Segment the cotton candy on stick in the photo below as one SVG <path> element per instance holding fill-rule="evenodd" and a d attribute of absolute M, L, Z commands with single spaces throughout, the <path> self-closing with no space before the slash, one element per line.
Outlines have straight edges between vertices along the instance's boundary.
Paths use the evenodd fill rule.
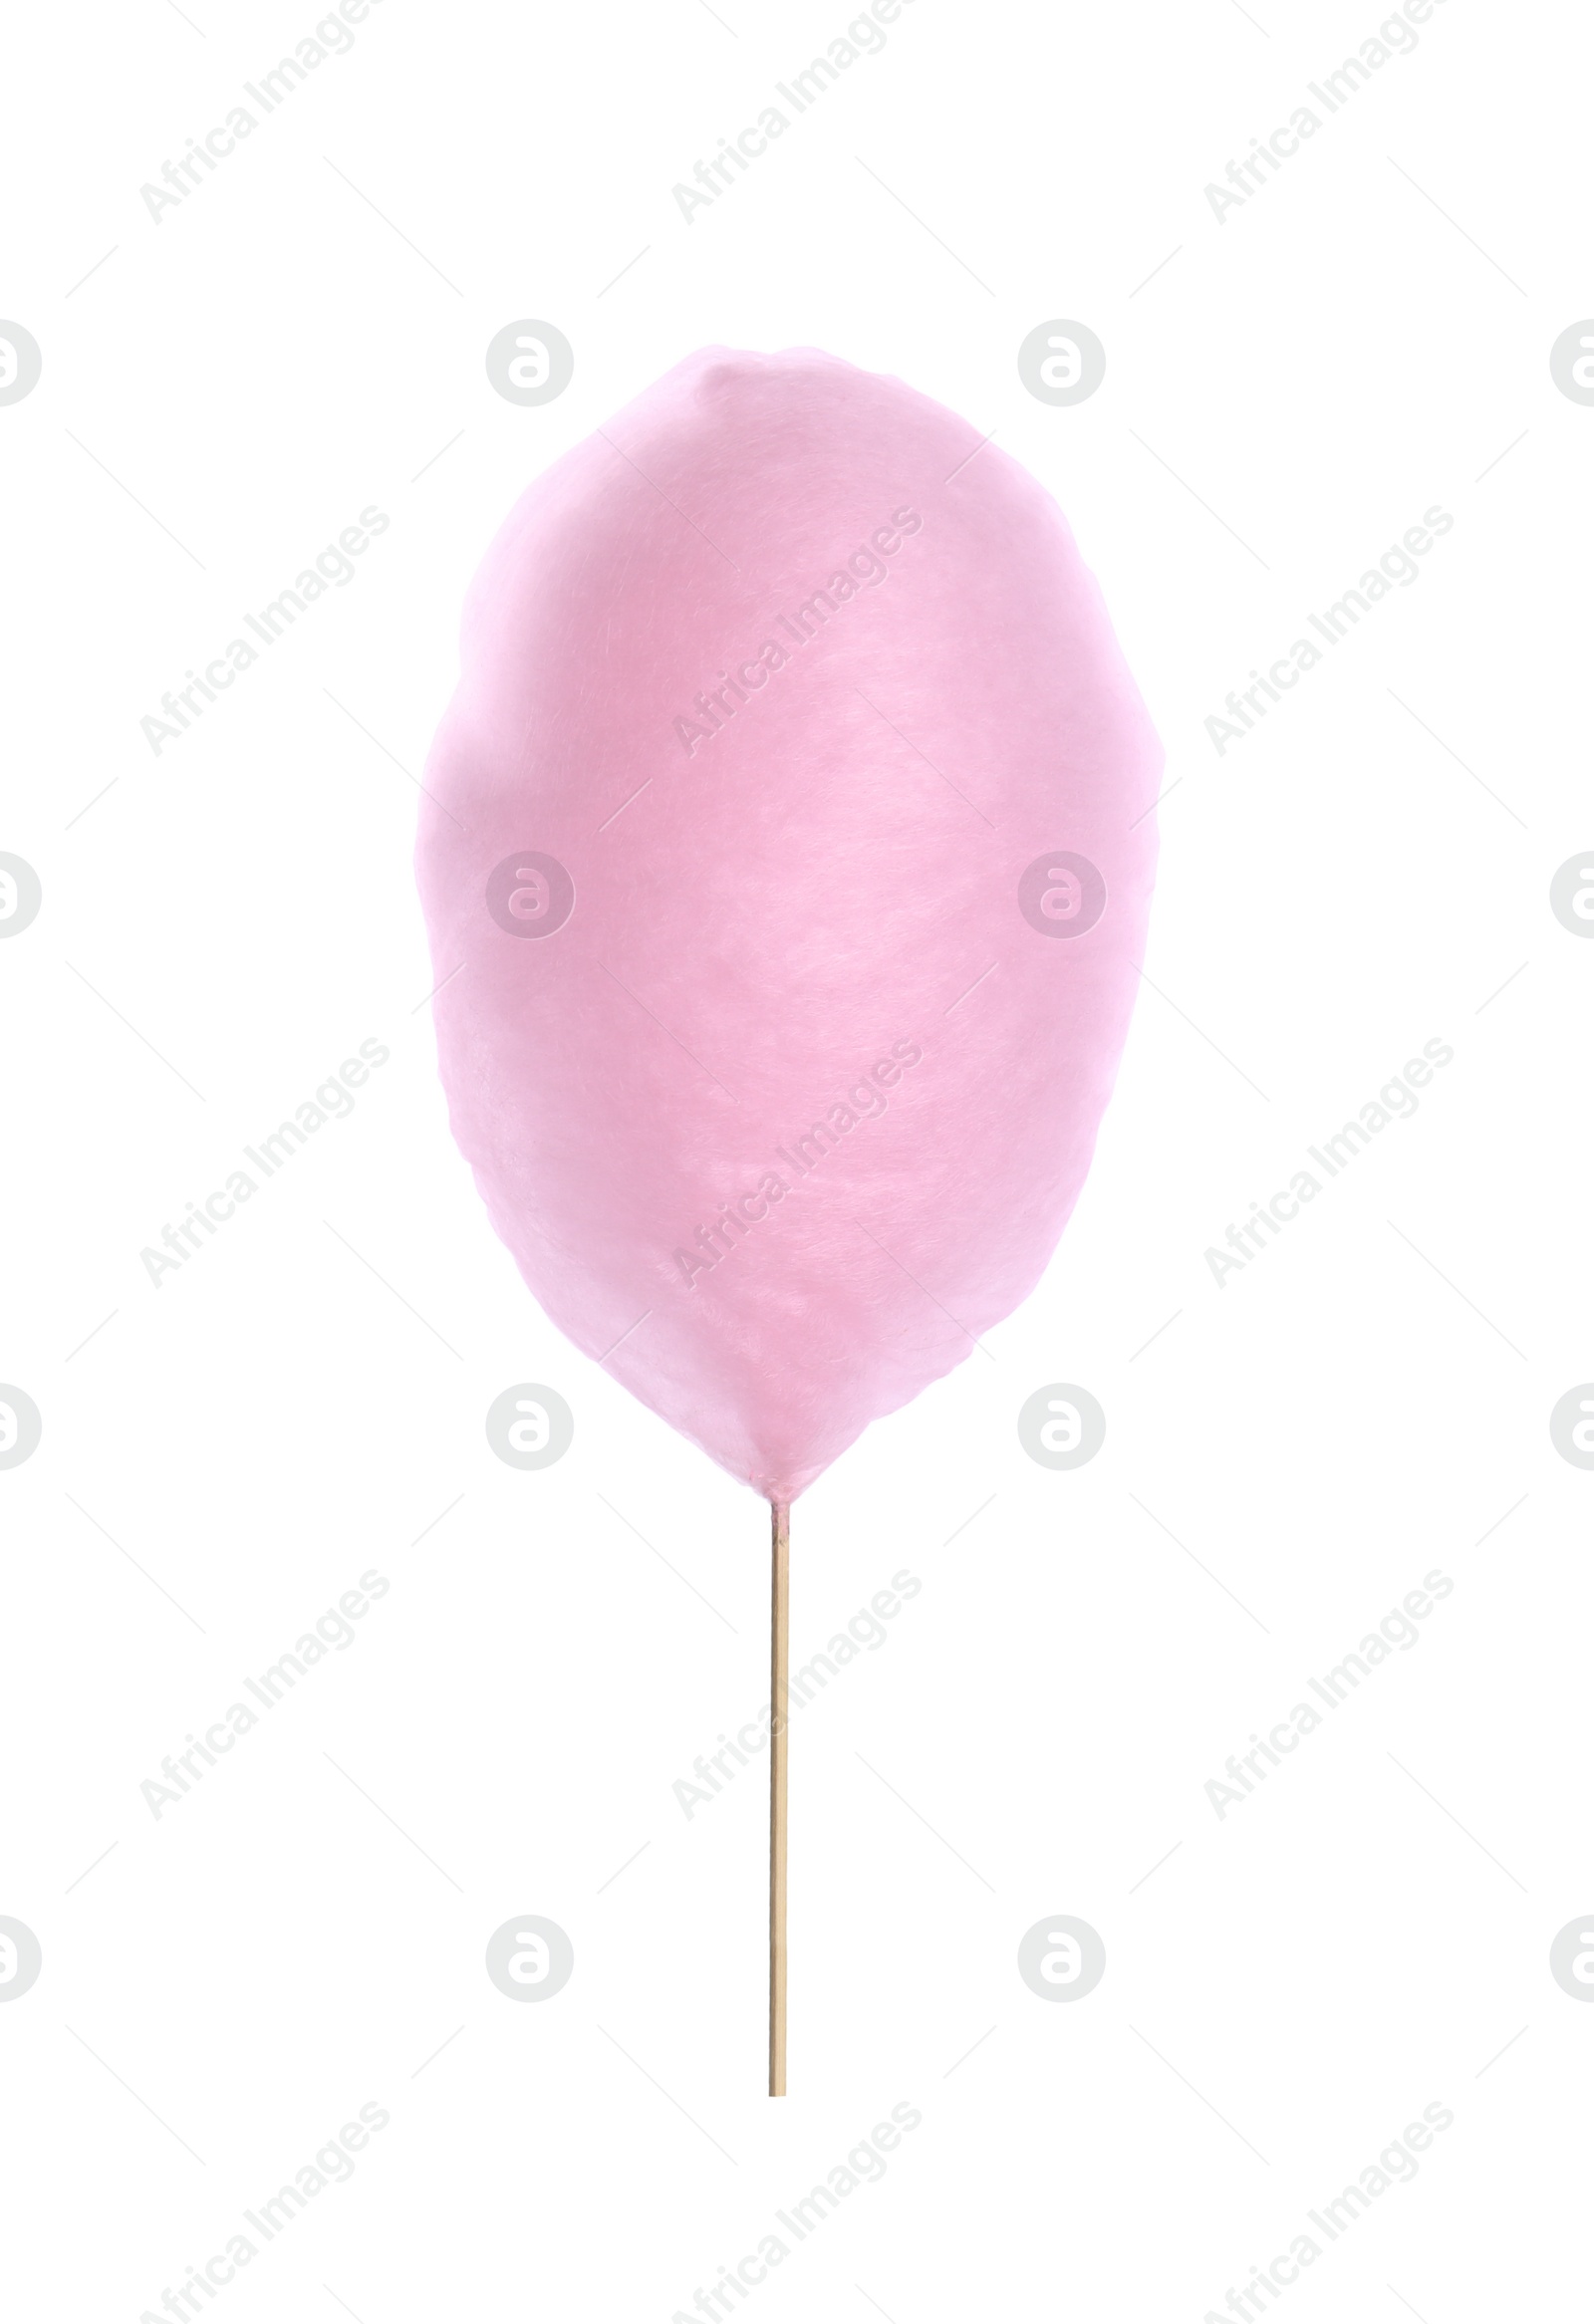
<path fill-rule="evenodd" d="M 460 678 L 427 764 L 416 864 L 437 980 L 434 1020 L 452 1127 L 497 1230 L 544 1310 L 579 1348 L 772 1505 L 771 2095 L 784 2091 L 785 1541 L 790 1504 L 862 1431 L 957 1365 L 1037 1284 L 1079 1194 L 1129 1023 L 1152 890 L 1160 747 L 1060 509 L 1028 474 L 966 422 L 905 386 L 806 349 L 767 357 L 714 349 L 674 369 L 528 488 L 489 550 L 465 608 Z"/>

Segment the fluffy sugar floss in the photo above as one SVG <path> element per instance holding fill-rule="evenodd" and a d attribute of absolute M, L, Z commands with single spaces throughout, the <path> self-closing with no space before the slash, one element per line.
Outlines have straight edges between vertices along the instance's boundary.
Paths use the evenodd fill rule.
<path fill-rule="evenodd" d="M 809 349 L 764 356 L 709 348 L 674 369 L 529 486 L 488 551 L 465 604 L 459 679 L 425 772 L 416 868 L 435 968 L 435 1035 L 452 1128 L 495 1227 L 552 1322 L 646 1405 L 761 1495 L 791 1501 L 860 1434 L 959 1363 L 1038 1283 L 1080 1193 L 1131 1017 L 1153 884 L 1160 746 L 1063 514 L 1033 477 L 963 420 L 906 385 Z"/>

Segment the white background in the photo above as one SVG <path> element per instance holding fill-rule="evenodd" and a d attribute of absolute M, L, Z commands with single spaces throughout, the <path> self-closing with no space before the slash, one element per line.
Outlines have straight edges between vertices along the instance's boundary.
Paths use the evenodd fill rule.
<path fill-rule="evenodd" d="M 670 2317 L 905 2099 L 923 2125 L 746 2303 L 759 2318 L 1202 2317 L 1437 2100 L 1455 2125 L 1280 2301 L 1294 2319 L 1569 2314 L 1588 2183 L 1589 2011 L 1549 1978 L 1550 1938 L 1594 1902 L 1587 1807 L 1590 1475 L 1552 1449 L 1548 1410 L 1588 1375 L 1587 945 L 1549 913 L 1550 875 L 1588 839 L 1586 543 L 1594 414 L 1552 385 L 1549 345 L 1588 312 L 1588 23 L 1569 7 L 1454 0 L 1243 206 L 1215 219 L 1201 190 L 1378 27 L 1377 6 L 1175 0 L 1131 9 L 925 1 L 688 226 L 670 190 L 846 27 L 845 7 L 678 0 L 556 9 L 392 0 L 157 225 L 138 194 L 315 24 L 313 6 L 125 0 L 13 21 L 3 310 L 43 346 L 40 387 L 0 414 L 9 691 L 3 845 L 40 871 L 44 910 L 0 955 L 9 1031 L 9 1252 L 0 1368 L 44 1413 L 40 1450 L 1 1478 L 5 1832 L 0 1908 L 38 1933 L 44 1974 L 0 2016 L 9 2315 L 133 2324 L 371 2100 L 390 2126 L 214 2302 L 227 2318 Z M 1041 1291 L 953 1376 L 866 1434 L 795 1512 L 793 1630 L 802 1661 L 904 1566 L 924 1587 L 793 1736 L 791 2098 L 763 2098 L 764 1763 L 686 1821 L 670 1786 L 764 1697 L 766 1514 L 546 1325 L 493 1237 L 445 1130 L 409 863 L 417 771 L 451 684 L 457 606 L 482 548 L 524 483 L 686 353 L 819 345 L 960 409 L 1056 492 L 1096 573 L 1169 752 L 1161 879 L 1143 994 L 1089 1186 Z M 138 1255 L 369 1036 L 393 1052 L 359 1101 L 157 1291 Z M 1201 723 L 1436 503 L 1455 528 L 1262 726 L 1218 758 Z M 341 1652 L 158 1821 L 138 1788 L 370 1568 L 392 1584 Z M 370 504 L 392 521 L 339 588 L 157 759 L 138 724 Z M 1218 1287 L 1201 1255 L 1433 1038 L 1455 1062 L 1261 1257 Z M 1455 1591 L 1295 1756 L 1220 1821 L 1202 1787 L 1437 1567 Z M 1089 1385 L 1109 1415 L 1106 1448 L 1076 1473 L 1035 1466 L 1014 1433 L 1023 1398 L 1053 1380 Z M 578 1417 L 572 1452 L 534 1475 L 492 1457 L 483 1411 L 513 1381 L 555 1384 Z M 488 1934 L 528 1911 L 570 1931 L 576 1975 L 544 2006 L 513 2006 L 482 1971 Z M 1015 1973 L 1021 1934 L 1060 1912 L 1102 1932 L 1108 1974 L 1075 2006 L 1047 2006 Z M 489 388 L 485 344 L 519 316 L 554 321 L 577 350 L 569 391 L 529 410 Z M 1101 391 L 1059 410 L 1020 386 L 1018 342 L 1052 316 L 1087 321 L 1109 351 Z"/>

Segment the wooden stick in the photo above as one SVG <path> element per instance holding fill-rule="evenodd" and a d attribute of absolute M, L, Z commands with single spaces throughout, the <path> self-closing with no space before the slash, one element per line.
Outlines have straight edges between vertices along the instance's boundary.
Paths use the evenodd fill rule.
<path fill-rule="evenodd" d="M 781 2098 L 786 2094 L 787 1945 L 787 1758 L 789 1593 L 789 1505 L 772 1502 L 770 1836 L 769 1883 L 769 2096 Z"/>

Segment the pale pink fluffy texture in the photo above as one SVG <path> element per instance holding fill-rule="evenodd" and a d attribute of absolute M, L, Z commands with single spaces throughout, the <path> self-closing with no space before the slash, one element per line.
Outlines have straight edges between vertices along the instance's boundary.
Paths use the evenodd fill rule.
<path fill-rule="evenodd" d="M 1030 475 L 966 422 L 908 387 L 809 349 L 768 356 L 708 348 L 669 373 L 527 489 L 489 550 L 465 607 L 460 679 L 427 763 L 416 867 L 438 979 L 433 1016 L 452 1129 L 497 1230 L 550 1319 L 655 1412 L 762 1495 L 792 1499 L 861 1433 L 952 1368 L 1037 1285 L 1081 1190 L 1131 1015 L 1153 882 L 1160 747 L 1062 512 Z M 528 941 L 503 932 L 484 902 L 493 868 L 529 849 L 567 867 L 576 903 L 558 932 Z M 1018 907 L 1019 877 L 1045 850 L 1081 855 L 1105 875 L 1107 907 L 1086 934 L 1042 935 Z"/>

